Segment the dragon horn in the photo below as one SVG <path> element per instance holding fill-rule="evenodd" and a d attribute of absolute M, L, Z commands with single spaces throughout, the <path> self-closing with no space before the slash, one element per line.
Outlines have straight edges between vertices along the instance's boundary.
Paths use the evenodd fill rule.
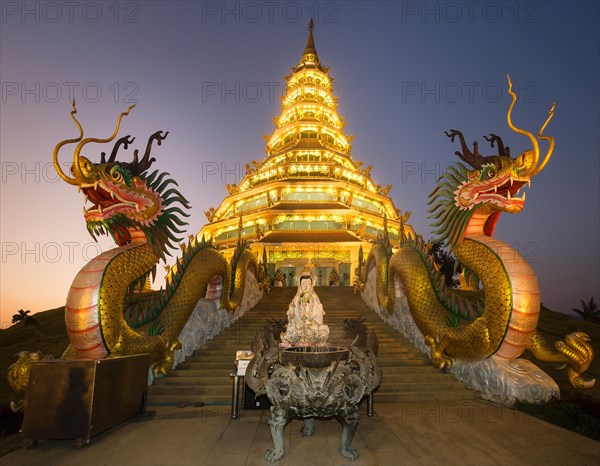
<path fill-rule="evenodd" d="M 154 157 L 150 158 L 153 141 L 157 141 L 157 143 L 160 147 L 162 141 L 166 138 L 169 133 L 168 131 L 162 136 L 163 131 L 158 131 L 152 134 L 148 140 L 145 152 L 141 160 L 138 160 L 138 152 L 137 148 L 134 153 L 134 159 L 131 164 L 131 168 L 135 171 L 136 174 L 142 173 L 148 169 L 156 159 Z"/>
<path fill-rule="evenodd" d="M 81 125 L 76 118 L 75 115 L 77 112 L 76 106 L 75 99 L 73 99 L 72 104 L 72 109 L 70 113 L 72 118 L 79 129 L 79 137 L 74 139 L 70 139 L 64 140 L 58 143 L 55 147 L 53 153 L 53 160 L 54 166 L 59 176 L 66 182 L 72 185 L 77 185 L 79 184 L 76 178 L 72 178 L 65 174 L 61 168 L 58 159 L 58 154 L 60 150 L 64 145 L 78 142 L 82 140 L 83 136 L 83 129 Z"/>
<path fill-rule="evenodd" d="M 120 127 L 120 124 L 123 117 L 124 116 L 128 115 L 132 108 L 136 106 L 133 104 L 124 112 L 119 115 L 117 123 L 115 129 L 113 133 L 110 137 L 105 139 L 91 138 L 87 138 L 80 141 L 75 150 L 74 157 L 73 165 L 72 169 L 76 179 L 80 181 L 87 179 L 81 169 L 80 160 L 80 153 L 83 146 L 91 142 L 98 143 L 106 143 L 112 141 L 116 136 Z"/>
<path fill-rule="evenodd" d="M 509 75 L 507 73 L 507 78 L 509 87 L 508 92 L 512 99 L 509 109 L 507 113 L 507 122 L 509 127 L 514 131 L 527 137 L 531 141 L 533 148 L 533 159 L 529 165 L 531 171 L 535 170 L 539 160 L 540 155 L 539 146 L 538 142 L 534 135 L 530 132 L 516 127 L 512 122 L 511 116 L 512 112 L 517 100 L 517 96 L 513 89 L 511 80 Z"/>
<path fill-rule="evenodd" d="M 445 134 L 450 138 L 451 142 L 454 142 L 455 137 L 458 136 L 463 152 L 456 151 L 455 154 L 462 160 L 471 166 L 476 169 L 480 169 L 483 163 L 483 158 L 479 152 L 477 142 L 472 143 L 474 148 L 472 153 L 467 144 L 463 134 L 459 130 L 450 129 L 450 132 L 444 131 Z"/>
<path fill-rule="evenodd" d="M 554 138 L 551 136 L 543 136 L 543 132 L 547 125 L 554 116 L 554 112 L 556 105 L 555 101 L 549 111 L 549 115 L 548 117 L 540 129 L 538 135 L 539 139 L 544 140 L 548 140 L 549 144 L 548 150 L 542 163 L 536 168 L 532 174 L 532 176 L 537 174 L 541 172 L 544 168 L 548 162 L 553 152 L 555 144 Z"/>
<path fill-rule="evenodd" d="M 108 160 L 108 164 L 109 163 L 115 162 L 117 153 L 121 146 L 125 149 L 127 149 L 129 145 L 133 143 L 135 139 L 136 138 L 130 138 L 130 134 L 119 139 L 115 144 Z"/>

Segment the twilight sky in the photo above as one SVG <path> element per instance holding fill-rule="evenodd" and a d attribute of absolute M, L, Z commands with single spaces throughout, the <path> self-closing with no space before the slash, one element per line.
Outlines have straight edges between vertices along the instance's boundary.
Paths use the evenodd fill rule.
<path fill-rule="evenodd" d="M 0 324 L 5 328 L 19 308 L 30 309 L 33 313 L 63 305 L 72 279 L 87 260 L 112 246 L 108 239 L 95 244 L 86 230 L 82 214 L 83 197 L 73 187 L 59 180 L 52 165 L 52 150 L 57 142 L 77 135 L 69 115 L 70 99 L 74 95 L 86 136 L 106 137 L 112 133 L 117 115 L 135 101 L 138 105 L 123 122 L 120 135 L 132 134 L 142 152 L 149 135 L 158 130 L 171 131 L 167 140 L 153 151 L 156 168 L 170 172 L 193 207 L 187 233 L 196 233 L 206 221 L 203 211 L 216 207 L 227 194 L 222 182 L 239 182 L 244 163 L 265 157 L 263 135 L 272 133 L 286 76 L 299 59 L 306 43 L 308 20 L 314 16 L 316 48 L 323 64 L 330 67 L 339 100 L 338 112 L 347 119 L 346 134 L 354 134 L 352 156 L 374 166 L 371 176 L 378 185 L 394 184 L 390 194 L 399 208 L 412 211 L 411 225 L 426 238 L 431 237 L 426 201 L 444 167 L 456 161 L 455 149 L 443 132 L 451 128 L 462 130 L 468 141 L 479 140 L 482 154 L 492 154 L 481 135 L 500 134 L 515 155 L 529 148 L 527 139 L 510 131 L 505 122 L 510 99 L 506 92 L 506 73 L 510 73 L 520 98 L 512 117 L 516 125 L 537 133 L 554 99 L 557 103 L 556 115 L 545 131 L 556 138 L 556 149 L 546 169 L 533 182 L 522 214 L 501 216 L 495 236 L 516 248 L 532 265 L 538 276 L 544 305 L 565 313 L 583 298 L 600 297 L 599 66 L 599 3 L 593 2 L 413 2 L 409 1 L 187 2 L 148 1 L 116 2 L 2 2 L 0 39 L 1 121 L 1 273 Z M 98 162 L 100 150 L 111 151 L 89 144 L 83 154 Z M 67 146 L 60 158 L 66 165 L 73 157 Z"/>

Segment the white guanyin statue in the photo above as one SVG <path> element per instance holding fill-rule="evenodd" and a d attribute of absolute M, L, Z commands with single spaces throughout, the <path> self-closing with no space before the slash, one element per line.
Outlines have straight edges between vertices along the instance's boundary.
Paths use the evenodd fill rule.
<path fill-rule="evenodd" d="M 299 278 L 297 292 L 290 304 L 287 313 L 288 321 L 285 332 L 281 333 L 281 346 L 286 347 L 313 346 L 326 346 L 329 334 L 329 330 L 328 326 L 323 324 L 323 317 L 325 313 L 319 298 L 313 288 L 315 278 L 311 271 L 311 264 L 309 263 L 302 271 Z"/>

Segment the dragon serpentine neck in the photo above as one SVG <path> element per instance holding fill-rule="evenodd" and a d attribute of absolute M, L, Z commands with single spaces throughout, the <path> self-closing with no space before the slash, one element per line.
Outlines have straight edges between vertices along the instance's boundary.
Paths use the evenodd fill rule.
<path fill-rule="evenodd" d="M 462 161 L 450 167 L 440 178 L 430 197 L 431 209 L 437 240 L 448 244 L 465 272 L 465 276 L 479 293 L 477 298 L 469 299 L 447 288 L 425 244 L 419 238 L 415 241 L 401 238 L 399 251 L 387 255 L 381 246 L 373 246 L 361 278 L 364 284 L 369 270 L 376 267 L 376 289 L 378 304 L 393 314 L 396 299 L 405 295 L 413 318 L 430 349 L 432 363 L 438 368 L 451 367 L 453 359 L 470 360 L 492 357 L 508 360 L 518 358 L 527 348 L 539 360 L 571 364 L 569 379 L 573 385 L 580 387 L 592 386 L 593 381 L 584 381 L 581 375 L 589 366 L 593 353 L 586 334 L 572 334 L 552 348 L 543 339 L 536 329 L 540 310 L 540 292 L 534 271 L 516 250 L 492 236 L 501 213 L 518 213 L 523 209 L 526 197 L 520 190 L 529 185 L 532 177 L 540 173 L 549 161 L 554 148 L 554 138 L 542 134 L 555 113 L 553 104 L 536 137 L 530 132 L 516 127 L 511 120 L 517 97 L 508 78 L 509 91 L 512 101 L 507 114 L 508 126 L 517 133 L 526 136 L 533 146 L 514 158 L 499 136 L 492 134 L 485 139 L 497 148 L 497 155 L 481 156 L 476 141 L 471 152 L 461 131 L 451 130 L 445 134 L 453 141 L 458 137 L 462 150 L 455 153 Z M 539 140 L 548 141 L 548 150 L 542 159 Z"/>
<path fill-rule="evenodd" d="M 543 131 L 554 115 L 554 103 L 548 117 L 540 129 L 538 137 L 549 141 L 549 147 L 543 161 L 539 164 L 540 154 L 539 142 L 532 134 L 513 126 L 511 114 L 517 98 L 509 78 L 509 93 L 513 99 L 507 115 L 508 126 L 515 131 L 530 137 L 533 147 L 513 159 L 499 136 L 492 134 L 486 140 L 497 147 L 498 155 L 482 156 L 479 152 L 477 142 L 473 143 L 473 152 L 469 149 L 461 132 L 453 129 L 445 133 L 453 141 L 458 136 L 463 151 L 455 154 L 472 169 L 459 162 L 449 169 L 440 179 L 436 188 L 430 196 L 431 214 L 437 221 L 433 224 L 438 241 L 447 242 L 457 258 L 467 270 L 475 271 L 485 290 L 486 312 L 475 319 L 474 328 L 482 330 L 469 337 L 475 344 L 465 351 L 455 350 L 450 337 L 444 342 L 438 342 L 430 335 L 428 340 L 432 347 L 432 354 L 442 366 L 449 363 L 442 355 L 442 351 L 470 358 L 474 348 L 485 357 L 492 355 L 508 359 L 518 358 L 528 346 L 537 325 L 540 306 L 540 293 L 535 273 L 515 249 L 492 237 L 501 212 L 518 213 L 523 209 L 526 197 L 525 193 L 519 198 L 520 191 L 531 183 L 531 178 L 540 172 L 549 160 L 554 148 L 553 137 L 543 135 Z M 465 333 L 460 329 L 456 329 L 458 334 Z"/>
<path fill-rule="evenodd" d="M 110 234 L 118 247 L 93 258 L 75 277 L 67 298 L 65 318 L 71 345 L 62 357 L 69 358 L 95 358 L 150 352 L 155 375 L 169 371 L 173 364 L 173 352 L 181 346 L 177 338 L 199 299 L 204 297 L 215 300 L 222 308 L 235 309 L 243 296 L 246 270 L 256 271 L 256 260 L 242 241 L 237 247 L 234 272 L 224 257 L 208 242 L 192 239 L 186 244 L 181 244 L 183 254 L 167 276 L 167 288 L 156 293 L 141 305 L 128 305 L 132 290 L 143 286 L 150 274 L 155 275 L 157 262 L 169 255 L 169 248 L 180 241 L 181 227 L 187 224 L 179 217 L 187 217 L 188 202 L 175 187 L 177 183 L 166 173 L 148 172 L 155 159 L 150 157 L 153 143 L 161 144 L 169 134 L 158 131 L 149 138 L 144 155 L 140 158 L 136 149 L 131 162 L 117 161 L 119 148 L 127 149 L 135 139 L 126 136 L 117 140 L 109 157 L 102 153 L 100 163 L 94 163 L 79 153 L 87 143 L 109 143 L 117 136 L 122 117 L 128 115 L 132 107 L 120 114 L 113 134 L 105 139 L 83 138 L 83 129 L 75 116 L 77 112 L 74 102 L 71 116 L 79 130 L 79 137 L 61 142 L 55 147 L 53 158 L 58 175 L 68 183 L 78 187 L 92 207 L 84 208 L 84 216 L 88 230 L 94 239 L 101 234 Z M 70 176 L 63 172 L 58 161 L 59 150 L 65 145 L 77 143 Z"/>

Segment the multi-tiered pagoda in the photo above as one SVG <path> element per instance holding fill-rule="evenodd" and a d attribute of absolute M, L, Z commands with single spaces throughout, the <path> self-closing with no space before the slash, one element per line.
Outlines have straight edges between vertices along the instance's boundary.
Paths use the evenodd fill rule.
<path fill-rule="evenodd" d="M 285 273 L 288 285 L 295 285 L 300 270 L 310 260 L 315 267 L 319 286 L 329 284 L 332 270 L 336 271 L 341 285 L 350 285 L 359 260 L 359 250 L 362 245 L 365 259 L 376 237 L 387 232 L 393 246 L 398 239 L 401 213 L 387 194 L 391 186 L 382 187 L 374 183 L 370 174 L 372 167 L 351 157 L 351 136 L 344 133 L 345 120 L 336 112 L 337 99 L 333 94 L 332 78 L 327 67 L 322 66 L 316 50 L 311 19 L 307 44 L 299 63 L 286 78 L 287 84 L 286 94 L 282 98 L 282 112 L 274 120 L 276 128 L 267 140 L 265 159 L 246 164 L 246 175 L 238 185 L 226 185 L 229 194 L 218 207 L 206 213 L 209 222 L 198 234 L 210 239 L 226 254 L 233 250 L 240 232 L 260 258 L 266 249 L 271 274 L 278 269 Z M 404 224 L 405 234 L 415 236 L 412 227 Z"/>

